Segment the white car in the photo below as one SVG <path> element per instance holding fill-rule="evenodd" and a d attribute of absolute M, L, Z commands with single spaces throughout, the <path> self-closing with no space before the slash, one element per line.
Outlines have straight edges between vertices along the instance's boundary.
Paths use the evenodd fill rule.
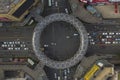
<path fill-rule="evenodd" d="M 92 45 L 96 44 L 94 43 L 96 42 L 91 42 Z"/>
<path fill-rule="evenodd" d="M 104 65 L 102 62 L 98 62 L 97 64 L 99 67 L 103 67 Z"/>
<path fill-rule="evenodd" d="M 33 18 L 29 23 L 28 25 L 30 25 L 34 22 Z"/>
<path fill-rule="evenodd" d="M 91 42 L 95 41 L 93 40 L 95 39 L 90 39 Z"/>
<path fill-rule="evenodd" d="M 90 36 L 88 36 L 88 38 L 93 38 Z"/>
<path fill-rule="evenodd" d="M 106 36 L 106 38 L 112 38 L 112 36 Z"/>
<path fill-rule="evenodd" d="M 87 33 L 87 35 L 90 35 L 90 33 Z"/>
<path fill-rule="evenodd" d="M 13 50 L 13 48 L 8 48 L 8 50 Z"/>
<path fill-rule="evenodd" d="M 7 47 L 7 45 L 4 45 L 4 47 Z"/>
<path fill-rule="evenodd" d="M 61 80 L 61 78 L 62 77 L 58 76 L 58 80 Z"/>
<path fill-rule="evenodd" d="M 70 69 L 68 67 L 67 72 L 70 73 Z"/>
<path fill-rule="evenodd" d="M 25 44 L 21 44 L 20 47 L 25 47 L 26 45 Z"/>
<path fill-rule="evenodd" d="M 101 39 L 103 43 L 104 41 L 105 43 L 106 39 Z"/>
<path fill-rule="evenodd" d="M 21 50 L 21 48 L 17 47 L 19 48 L 15 48 L 15 50 Z"/>
<path fill-rule="evenodd" d="M 120 42 L 116 41 L 111 42 L 114 44 L 118 44 Z"/>
<path fill-rule="evenodd" d="M 7 42 L 4 42 L 4 44 L 7 44 Z"/>
<path fill-rule="evenodd" d="M 106 44 L 110 44 L 112 43 L 108 41 L 106 42 L 104 43 Z"/>
<path fill-rule="evenodd" d="M 24 48 L 24 50 L 28 50 L 28 48 Z"/>
<path fill-rule="evenodd" d="M 67 8 L 65 8 L 65 12 L 68 14 L 69 13 Z"/>
<path fill-rule="evenodd" d="M 114 32 L 110 32 L 109 35 L 114 35 Z"/>
<path fill-rule="evenodd" d="M 55 4 L 56 8 L 58 6 L 58 2 L 56 0 Z"/>
<path fill-rule="evenodd" d="M 54 74 L 54 78 L 57 78 L 57 74 L 55 72 Z"/>
<path fill-rule="evenodd" d="M 116 33 L 116 35 L 119 35 L 119 33 Z"/>
<path fill-rule="evenodd" d="M 3 43 L 1 46 L 1 47 L 5 47 Z"/>
<path fill-rule="evenodd" d="M 65 74 L 64 79 L 67 80 L 67 76 Z"/>
<path fill-rule="evenodd" d="M 103 33 L 101 34 L 103 35 L 107 35 L 109 33 L 105 32 Z"/>
<path fill-rule="evenodd" d="M 12 42 L 9 42 L 9 44 L 12 44 Z"/>
<path fill-rule="evenodd" d="M 75 33 L 72 35 L 77 36 L 79 35 Z"/>
<path fill-rule="evenodd" d="M 67 75 L 67 70 L 64 70 L 64 75 Z"/>
<path fill-rule="evenodd" d="M 12 47 L 14 47 L 14 45 L 9 45 Z"/>
<path fill-rule="evenodd" d="M 48 6 L 52 6 L 52 1 L 50 0 L 48 0 Z"/>

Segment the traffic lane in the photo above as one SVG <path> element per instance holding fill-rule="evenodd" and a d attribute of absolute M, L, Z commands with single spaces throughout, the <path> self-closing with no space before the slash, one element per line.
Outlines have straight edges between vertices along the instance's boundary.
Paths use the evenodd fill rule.
<path fill-rule="evenodd" d="M 59 5 L 57 6 L 61 7 L 61 10 L 63 8 L 68 10 L 68 14 L 71 14 L 72 13 L 71 6 L 68 0 L 61 0 L 63 1 L 59 0 L 58 1 Z"/>
<path fill-rule="evenodd" d="M 97 31 L 118 31 L 119 33 L 120 29 L 120 26 L 118 25 L 111 25 L 107 24 L 109 25 L 99 24 L 88 24 L 84 23 L 84 25 L 87 31 L 89 32 L 94 31 L 92 32 Z"/>
<path fill-rule="evenodd" d="M 120 51 L 120 45 L 112 45 L 108 44 L 110 45 L 93 45 L 89 46 L 87 52 L 86 56 L 90 56 L 95 54 L 98 55 L 103 55 L 103 56 L 108 54 L 111 55 L 118 55 Z"/>
<path fill-rule="evenodd" d="M 28 51 L 32 51 L 32 41 L 33 27 L 29 28 L 28 27 L 24 28 L 26 27 L 22 28 L 20 27 L 14 28 L 10 27 L 12 28 L 1 28 L 0 31 L 0 37 L 1 35 L 0 40 L 0 54 L 5 53 L 20 53 L 24 52 L 22 53 L 26 52 L 27 54 Z"/>
<path fill-rule="evenodd" d="M 45 16 L 55 13 L 68 13 L 66 14 L 71 13 L 71 10 L 69 2 L 66 0 L 51 0 L 53 1 L 49 0 L 45 0 L 45 7 L 44 11 L 42 15 Z M 51 1 L 51 6 L 49 6 L 49 1 Z"/>
<path fill-rule="evenodd" d="M 34 27 L 33 29 L 32 25 L 30 29 L 30 26 L 28 29 L 27 27 L 21 28 L 20 27 L 16 28 L 0 28 L 0 37 L 1 35 L 0 40 L 1 40 L 5 38 L 17 38 L 18 37 L 22 38 L 26 38 L 30 39 L 32 36 Z"/>
<path fill-rule="evenodd" d="M 67 8 L 63 8 L 57 7 L 58 8 L 53 8 L 52 10 L 48 8 L 49 9 L 47 9 L 43 12 L 43 16 L 45 16 L 56 13 L 70 13 Z"/>
<path fill-rule="evenodd" d="M 49 80 L 73 80 L 74 79 L 73 75 L 75 74 L 75 69 L 76 71 L 77 66 L 71 67 L 72 68 L 62 69 L 53 69 L 45 66 L 44 69 L 47 75 Z"/>

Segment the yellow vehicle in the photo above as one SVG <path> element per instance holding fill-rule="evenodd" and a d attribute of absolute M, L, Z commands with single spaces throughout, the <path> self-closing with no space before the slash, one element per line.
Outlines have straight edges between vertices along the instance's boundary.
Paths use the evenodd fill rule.
<path fill-rule="evenodd" d="M 99 66 L 95 64 L 96 65 L 92 65 L 94 66 L 85 74 L 84 79 L 85 80 L 89 80 L 93 77 L 96 72 L 100 70 L 100 67 Z"/>

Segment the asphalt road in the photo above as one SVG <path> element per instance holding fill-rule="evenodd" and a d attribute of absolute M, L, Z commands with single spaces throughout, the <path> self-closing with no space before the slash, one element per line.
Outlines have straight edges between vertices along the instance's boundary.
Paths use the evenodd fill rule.
<path fill-rule="evenodd" d="M 72 56 L 76 50 L 78 45 L 78 37 L 74 37 L 72 34 L 77 32 L 74 30 L 67 30 L 67 32 L 64 28 L 68 26 L 64 25 L 63 24 L 62 22 L 60 25 L 58 24 L 52 26 L 52 28 L 49 27 L 46 32 L 51 34 L 44 34 L 47 36 L 44 36 L 43 40 L 45 39 L 49 41 L 47 41 L 48 47 L 50 44 L 52 49 L 48 48 L 49 53 L 46 53 L 48 56 L 56 60 L 64 60 Z M 27 44 L 31 51 L 32 49 L 32 42 L 31 44 L 32 37 L 33 27 L 29 28 L 27 27 L 23 28 L 19 27 L 20 28 L 0 28 L 0 40 L 1 42 L 6 41 L 14 41 L 18 40 L 26 42 L 31 42 Z M 65 9 L 67 8 L 69 14 L 70 13 L 71 13 L 70 7 L 66 0 L 55 0 L 52 2 L 52 6 L 48 6 L 48 0 L 44 0 L 45 2 L 45 9 L 42 15 L 45 16 L 49 15 L 49 14 L 61 12 L 66 13 Z M 117 44 L 117 46 L 115 45 L 105 45 L 106 48 L 102 47 L 99 45 L 89 45 L 87 53 L 87 55 L 93 55 L 95 54 L 102 55 L 120 52 L 120 45 Z M 117 27 L 113 26 L 115 25 L 109 26 L 111 25 L 105 26 L 107 25 L 101 25 L 101 26 L 97 24 L 93 25 L 88 24 L 86 25 L 85 25 L 87 30 L 89 33 L 92 32 L 107 32 L 105 31 L 109 32 L 113 31 L 120 32 L 119 26 Z M 51 69 L 47 67 L 45 70 L 47 75 L 49 79 L 50 80 L 55 80 L 54 77 L 54 73 L 56 73 L 63 78 L 64 78 L 65 75 L 64 70 L 57 70 Z M 71 75 L 67 74 L 68 79 L 66 80 L 73 80 L 73 77 L 72 79 L 75 69 L 76 68 L 70 68 L 71 71 Z M 68 40 L 66 37 L 66 35 L 69 35 L 70 37 Z M 9 53 L 9 51 L 7 49 L 5 54 Z M 17 51 L 17 53 L 21 53 L 24 51 Z M 56 45 L 54 44 L 51 45 L 51 42 L 56 43 Z M 0 50 L 0 53 L 3 53 L 3 50 Z M 58 52 L 58 54 L 54 54 L 56 53 L 57 50 Z M 46 42 L 43 42 L 43 44 L 46 44 Z M 65 54 L 66 52 L 71 54 Z M 53 28 L 54 30 L 56 32 L 53 32 Z M 65 52 L 64 49 L 66 49 L 66 50 Z M 51 40 L 51 41 L 48 40 L 52 39 Z M 53 57 L 50 56 L 53 55 Z M 58 80 L 58 78 L 55 79 Z M 64 48 L 63 46 L 64 43 Z M 69 49 L 68 51 L 67 48 Z M 67 55 L 69 56 L 64 56 Z M 57 25 L 57 29 L 56 27 Z M 51 37 L 52 36 L 54 37 Z M 72 44 L 69 44 L 70 43 Z"/>
<path fill-rule="evenodd" d="M 44 69 L 49 79 L 50 80 L 74 80 L 73 76 L 75 73 L 75 71 L 77 67 L 77 65 L 75 66 L 70 68 L 64 69 L 58 69 L 60 70 L 50 68 L 45 66 Z"/>
<path fill-rule="evenodd" d="M 9 53 L 28 53 L 28 51 L 31 51 L 32 53 L 32 47 L 31 43 L 32 41 L 32 37 L 33 27 L 29 28 L 29 27 L 24 28 L 26 27 L 23 28 L 21 27 L 18 27 L 14 28 L 0 28 L 0 54 L 6 53 L 4 54 Z"/>
<path fill-rule="evenodd" d="M 0 28 L 0 41 L 14 41 L 18 39 L 21 41 L 30 42 L 29 44 L 28 42 L 28 44 L 32 51 L 31 39 L 32 37 L 33 27 L 29 27 L 31 28 L 27 27 L 23 28 L 19 27 L 20 28 L 15 29 L 17 28 Z M 89 45 L 87 53 L 87 55 L 93 55 L 95 54 L 100 55 L 113 54 L 117 54 L 115 53 L 120 52 L 120 46 L 119 44 L 113 45 L 111 45 L 107 44 L 105 48 L 99 45 Z M 112 26 L 108 25 L 109 26 L 103 25 L 85 25 L 87 30 L 89 33 L 92 32 L 97 32 L 99 33 L 107 31 L 108 32 L 120 32 L 119 26 L 116 26 L 116 28 L 113 24 Z M 67 32 L 64 29 L 64 28 L 59 29 L 59 27 L 55 29 L 60 30 L 58 33 L 62 32 L 61 33 L 63 39 L 64 38 L 66 37 L 62 35 L 64 31 L 65 32 Z M 50 73 L 49 71 L 49 67 L 46 72 L 48 75 L 48 76 L 55 73 L 53 72 L 55 71 L 50 69 Z M 7 54 L 6 55 L 10 53 L 10 51 L 0 50 L 0 52 L 2 55 L 0 55 L 2 57 L 3 53 Z M 28 53 L 28 50 L 27 52 L 25 51 L 26 52 L 22 51 L 11 51 L 11 53 L 18 53 L 17 56 L 20 53 Z M 51 32 L 52 28 L 50 30 L 50 26 L 48 29 L 45 29 L 49 31 L 47 32 Z M 54 75 L 50 77 L 49 76 L 50 80 L 53 80 L 53 77 Z M 58 71 L 54 70 L 60 74 L 64 74 L 60 72 L 60 73 L 58 72 L 61 70 L 56 70 Z M 75 70 L 71 69 L 73 72 L 71 72 L 71 74 L 75 74 L 74 73 L 74 71 Z M 70 34 L 73 34 L 68 31 L 68 33 L 66 33 L 66 34 L 71 33 Z M 47 35 L 47 36 L 51 37 L 50 36 L 53 34 L 49 35 L 51 34 Z M 57 39 L 59 36 L 60 35 L 56 35 Z M 73 76 L 69 76 L 67 77 L 71 77 Z M 64 30 L 63 31 L 63 32 L 60 31 Z M 22 37 L 24 38 L 19 38 Z M 53 27 L 55 27 L 54 25 Z M 73 38 L 72 40 L 74 40 Z M 98 27 L 95 27 L 96 26 Z M 74 31 L 73 32 L 74 34 Z M 62 71 L 63 73 L 63 70 Z"/>
<path fill-rule="evenodd" d="M 74 56 L 74 55 L 78 49 L 80 45 L 79 46 L 80 40 L 79 33 L 77 31 L 73 26 L 68 23 L 64 22 L 53 22 L 55 23 L 50 23 L 52 24 L 48 25 L 47 29 L 46 27 L 43 33 L 42 32 L 41 41 L 41 46 L 45 48 L 45 54 L 50 58 L 54 60 L 62 61 L 70 58 Z M 48 45 L 46 48 L 45 45 Z"/>
<path fill-rule="evenodd" d="M 47 44 L 49 46 L 45 48 L 45 54 L 52 59 L 62 61 L 67 59 L 73 56 L 77 50 L 79 46 L 79 43 L 78 45 L 80 39 L 79 39 L 78 35 L 76 36 L 74 36 L 74 34 L 78 34 L 76 30 L 72 27 L 69 27 L 72 25 L 64 23 L 60 22 L 61 23 L 55 23 L 51 25 L 48 26 L 44 32 L 45 34 L 41 37 L 43 37 L 43 39 L 41 43 L 42 43 L 42 47 Z M 71 12 L 70 4 L 69 4 L 68 0 L 43 0 L 45 1 L 45 5 L 44 10 L 42 15 L 45 16 L 55 13 L 65 13 L 70 14 Z M 72 68 L 69 69 L 71 70 L 70 74 L 64 74 L 64 70 L 59 70 L 51 69 L 47 67 L 45 67 L 45 71 L 49 79 L 50 80 L 73 80 L 74 70 L 75 72 L 75 66 L 74 69 Z M 51 1 L 52 2 L 50 6 L 49 1 Z M 57 77 L 56 79 L 55 75 L 56 73 Z M 65 78 L 66 77 L 68 78 Z"/>
<path fill-rule="evenodd" d="M 93 45 L 91 44 L 90 43 L 90 38 L 89 41 L 89 45 L 88 50 L 86 55 L 88 56 L 96 54 L 101 55 L 109 54 L 107 55 L 111 54 L 109 55 L 115 55 L 119 53 L 120 51 L 120 41 L 118 40 L 117 42 L 119 43 L 115 44 L 109 44 L 101 43 L 101 39 L 104 38 L 104 39 L 107 38 L 102 35 L 103 33 L 107 33 L 108 35 L 108 36 L 112 36 L 113 37 L 108 39 L 111 39 L 109 40 L 113 42 L 117 40 L 114 39 L 119 39 L 120 37 L 120 35 L 117 35 L 115 34 L 120 32 L 120 26 L 116 25 L 108 25 L 110 24 L 106 25 L 101 25 L 103 24 L 99 25 L 95 24 L 91 25 L 89 24 L 85 24 L 85 26 L 87 30 L 87 31 L 90 35 L 92 38 L 92 39 L 96 40 L 94 42 L 98 43 Z M 114 35 L 110 35 L 108 34 L 110 33 L 114 33 Z M 93 33 L 96 33 L 96 35 L 93 35 Z M 98 38 L 101 36 L 102 36 L 102 38 Z"/>
<path fill-rule="evenodd" d="M 49 5 L 49 0 L 45 0 L 44 0 L 45 6 L 44 5 L 44 10 L 42 16 L 46 16 L 54 13 L 66 13 L 70 14 L 71 12 L 70 4 L 69 4 L 68 0 L 50 0 L 51 1 L 51 5 Z M 65 11 L 65 9 L 66 9 L 66 10 Z"/>

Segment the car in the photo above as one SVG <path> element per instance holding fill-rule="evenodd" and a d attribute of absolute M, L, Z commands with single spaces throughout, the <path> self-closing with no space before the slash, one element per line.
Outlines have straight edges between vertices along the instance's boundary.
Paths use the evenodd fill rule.
<path fill-rule="evenodd" d="M 116 44 L 115 40 L 114 42 L 113 40 L 112 44 Z"/>
<path fill-rule="evenodd" d="M 112 38 L 112 36 L 106 36 L 106 38 Z"/>
<path fill-rule="evenodd" d="M 58 76 L 58 80 L 61 80 L 61 78 L 62 77 Z"/>
<path fill-rule="evenodd" d="M 26 45 L 25 44 L 21 44 L 20 47 L 25 47 Z"/>
<path fill-rule="evenodd" d="M 95 41 L 93 40 L 95 39 L 90 39 L 91 42 Z"/>
<path fill-rule="evenodd" d="M 9 44 L 12 44 L 12 42 L 9 42 Z"/>
<path fill-rule="evenodd" d="M 107 40 L 103 38 L 102 37 L 101 41 L 104 42 Z"/>
<path fill-rule="evenodd" d="M 17 41 L 17 44 L 20 44 L 20 41 Z"/>
<path fill-rule="evenodd" d="M 4 47 L 7 47 L 7 45 L 4 45 Z"/>
<path fill-rule="evenodd" d="M 34 21 L 35 20 L 31 19 L 28 25 L 31 25 Z"/>
<path fill-rule="evenodd" d="M 65 74 L 64 79 L 67 80 L 67 76 Z"/>
<path fill-rule="evenodd" d="M 67 8 L 65 8 L 65 12 L 68 14 L 69 13 Z"/>
<path fill-rule="evenodd" d="M 90 36 L 88 36 L 88 38 L 93 38 Z"/>
<path fill-rule="evenodd" d="M 70 69 L 68 67 L 67 71 L 68 75 L 70 73 Z"/>
<path fill-rule="evenodd" d="M 28 48 L 24 48 L 24 50 L 28 50 Z"/>
<path fill-rule="evenodd" d="M 90 35 L 90 33 L 87 33 L 87 35 Z"/>
<path fill-rule="evenodd" d="M 8 47 L 12 46 L 8 44 L 7 47 Z"/>
<path fill-rule="evenodd" d="M 14 49 L 9 47 L 8 50 L 12 50 Z"/>
<path fill-rule="evenodd" d="M 109 35 L 113 35 L 113 33 L 111 32 L 109 32 Z"/>
<path fill-rule="evenodd" d="M 96 42 L 91 42 L 92 45 L 96 44 L 94 43 Z"/>
<path fill-rule="evenodd" d="M 17 48 L 14 48 L 14 50 L 17 50 Z"/>
<path fill-rule="evenodd" d="M 57 78 L 57 73 L 54 73 L 54 78 Z"/>
<path fill-rule="evenodd" d="M 52 6 L 52 1 L 50 0 L 48 0 L 48 6 Z"/>
<path fill-rule="evenodd" d="M 9 45 L 12 47 L 14 47 L 14 45 Z"/>
<path fill-rule="evenodd" d="M 104 43 L 106 44 L 110 44 L 112 43 L 108 41 L 106 42 Z"/>
<path fill-rule="evenodd" d="M 98 62 L 97 64 L 99 67 L 103 67 L 104 65 L 102 62 Z"/>
<path fill-rule="evenodd" d="M 102 35 L 108 35 L 108 33 L 107 32 L 103 32 Z"/>
<path fill-rule="evenodd" d="M 4 42 L 4 44 L 7 44 L 7 42 Z"/>
<path fill-rule="evenodd" d="M 93 6 L 89 5 L 85 8 L 92 14 L 98 13 L 97 12 L 97 11 Z"/>
<path fill-rule="evenodd" d="M 5 47 L 3 43 L 1 46 L 1 47 Z"/>
<path fill-rule="evenodd" d="M 58 6 L 58 2 L 56 0 L 55 4 L 56 8 Z"/>
<path fill-rule="evenodd" d="M 72 35 L 77 36 L 79 35 L 75 33 Z"/>
<path fill-rule="evenodd" d="M 64 73 L 64 75 L 67 75 L 67 70 L 65 68 Z"/>
<path fill-rule="evenodd" d="M 46 45 L 45 43 L 44 47 L 48 47 L 47 43 Z"/>
<path fill-rule="evenodd" d="M 116 34 L 117 35 L 119 35 L 118 31 Z"/>

